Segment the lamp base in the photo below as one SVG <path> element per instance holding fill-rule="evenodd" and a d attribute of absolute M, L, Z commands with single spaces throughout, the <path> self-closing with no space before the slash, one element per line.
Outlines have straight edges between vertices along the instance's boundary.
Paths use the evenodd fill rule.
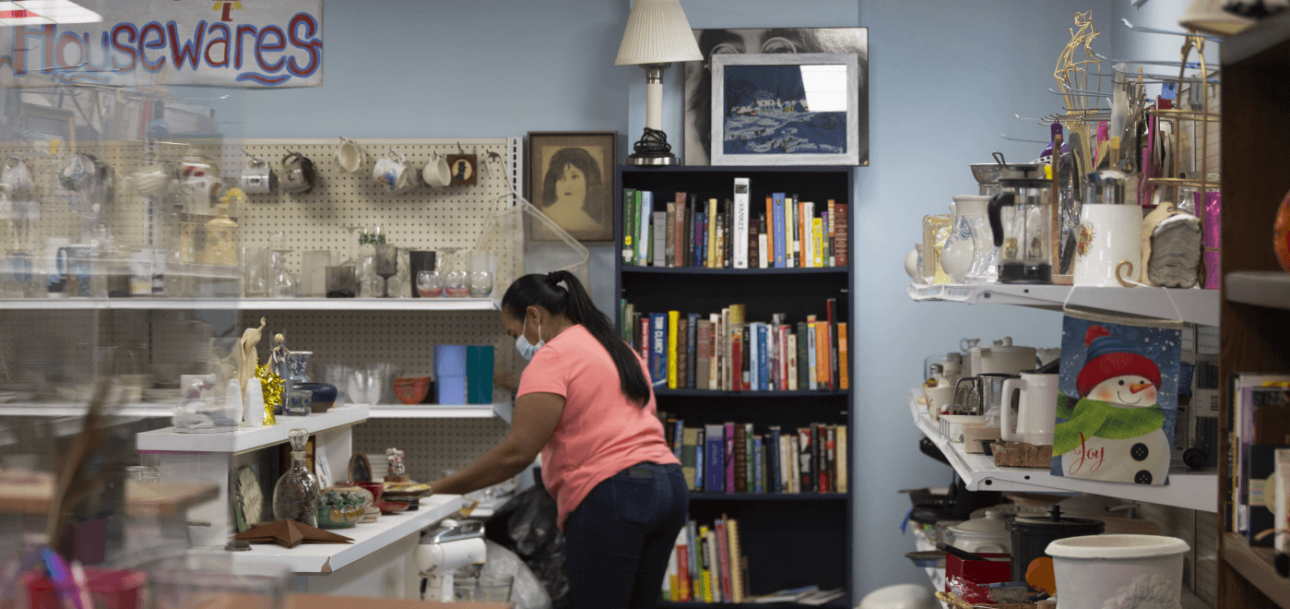
<path fill-rule="evenodd" d="M 674 166 L 680 164 L 676 156 L 671 153 L 671 148 L 667 141 L 666 134 L 662 131 L 646 127 L 642 138 L 632 146 L 635 152 L 626 159 L 624 164 L 632 166 Z"/>

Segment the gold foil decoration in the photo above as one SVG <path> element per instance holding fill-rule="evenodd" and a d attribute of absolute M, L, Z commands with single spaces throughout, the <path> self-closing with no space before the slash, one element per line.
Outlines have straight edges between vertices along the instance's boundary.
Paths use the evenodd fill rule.
<path fill-rule="evenodd" d="M 267 363 L 256 366 L 256 378 L 260 379 L 265 407 L 264 426 L 270 426 L 276 424 L 276 419 L 274 413 L 275 409 L 281 404 L 284 385 L 284 379 L 272 371 Z"/>

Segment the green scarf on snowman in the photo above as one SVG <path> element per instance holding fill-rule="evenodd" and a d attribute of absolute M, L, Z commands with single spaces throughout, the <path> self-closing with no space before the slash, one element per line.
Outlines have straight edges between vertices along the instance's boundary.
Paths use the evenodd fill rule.
<path fill-rule="evenodd" d="M 1070 406 L 1074 398 L 1058 394 L 1057 417 L 1069 420 L 1055 426 L 1053 455 L 1062 455 L 1074 450 L 1087 438 L 1128 439 L 1142 436 L 1162 428 L 1164 421 L 1164 411 L 1158 404 L 1148 407 L 1122 407 L 1112 403 L 1083 397 Z M 1161 375 L 1155 362 L 1141 354 L 1134 346 L 1117 339 L 1104 326 L 1094 325 L 1087 329 L 1084 339 L 1087 349 L 1085 362 L 1076 379 L 1076 390 L 1080 396 L 1089 396 L 1100 382 L 1124 375 L 1138 375 L 1159 387 Z"/>
<path fill-rule="evenodd" d="M 1072 398 L 1060 393 L 1058 399 L 1057 416 L 1069 420 L 1055 426 L 1053 455 L 1061 455 L 1076 449 L 1085 438 L 1126 439 L 1138 437 L 1162 428 L 1164 421 L 1163 409 L 1158 405 L 1145 408 L 1116 406 L 1110 403 L 1086 398 L 1078 400 L 1072 409 L 1070 405 Z"/>

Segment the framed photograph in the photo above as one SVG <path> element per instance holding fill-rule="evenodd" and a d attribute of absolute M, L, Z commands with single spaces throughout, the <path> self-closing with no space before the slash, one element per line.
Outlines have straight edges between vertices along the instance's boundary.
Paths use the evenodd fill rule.
<path fill-rule="evenodd" d="M 574 239 L 590 242 L 612 241 L 614 232 L 613 201 L 618 132 L 528 132 L 529 149 L 528 162 L 529 186 L 528 200 Z M 556 239 L 539 226 L 530 226 L 528 238 L 538 242 Z"/>
<path fill-rule="evenodd" d="M 711 140 L 713 165 L 859 165 L 858 93 L 855 84 L 859 70 L 856 56 L 848 54 L 757 54 L 753 55 L 717 55 L 712 58 Z"/>
<path fill-rule="evenodd" d="M 855 55 L 859 66 L 859 75 L 856 86 L 859 101 L 858 114 L 859 135 L 858 148 L 859 166 L 869 166 L 868 97 L 868 28 L 789 28 L 697 29 L 693 31 L 703 57 L 702 61 L 685 62 L 681 68 L 684 75 L 684 164 L 698 166 L 711 165 L 711 57 L 729 54 L 771 54 L 842 53 Z"/>

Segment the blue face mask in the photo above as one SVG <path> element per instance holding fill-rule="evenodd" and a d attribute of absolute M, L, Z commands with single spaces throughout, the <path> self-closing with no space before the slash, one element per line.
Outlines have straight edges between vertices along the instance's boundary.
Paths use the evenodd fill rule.
<path fill-rule="evenodd" d="M 526 315 L 523 328 L 521 333 L 517 338 L 515 344 L 517 349 L 522 357 L 526 360 L 531 360 L 534 355 L 541 347 L 545 345 L 545 341 L 541 339 L 540 322 L 538 326 L 539 342 L 535 345 L 530 343 L 525 336 L 527 321 Z"/>

